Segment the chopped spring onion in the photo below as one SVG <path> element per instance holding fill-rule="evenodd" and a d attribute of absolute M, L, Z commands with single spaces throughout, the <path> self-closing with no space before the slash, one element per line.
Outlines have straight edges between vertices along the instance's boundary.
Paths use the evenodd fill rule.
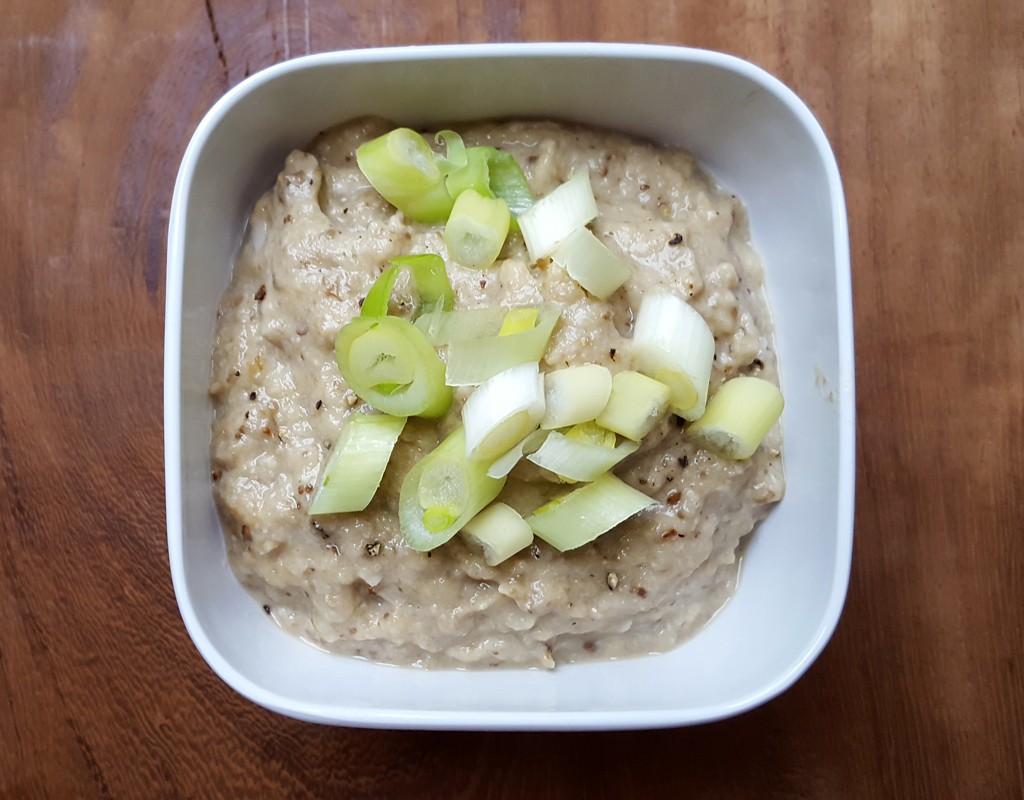
<path fill-rule="evenodd" d="M 456 309 L 441 315 L 437 319 L 426 320 L 421 316 L 415 323 L 428 337 L 435 346 L 448 345 L 455 341 L 470 340 L 497 335 L 510 310 L 496 307 L 484 307 L 480 308 Z"/>
<path fill-rule="evenodd" d="M 439 169 L 443 174 L 448 175 L 466 166 L 468 162 L 468 153 L 461 135 L 454 131 L 446 129 L 438 132 L 435 136 L 435 142 L 446 146 L 446 156 L 435 155 Z"/>
<path fill-rule="evenodd" d="M 556 246 L 576 230 L 583 227 L 595 218 L 598 212 L 587 169 L 583 169 L 576 172 L 564 183 L 519 215 L 519 225 L 532 261 L 549 256 Z"/>
<path fill-rule="evenodd" d="M 438 307 L 442 311 L 450 310 L 454 302 L 454 295 L 443 260 L 439 255 L 429 253 L 397 257 L 392 260 L 390 266 L 385 269 L 372 286 L 363 302 L 360 316 L 365 317 L 381 317 L 387 314 L 389 301 L 400 270 L 405 269 L 409 271 L 415 288 L 419 294 L 421 307 L 425 311 Z"/>
<path fill-rule="evenodd" d="M 687 433 L 704 446 L 732 459 L 741 460 L 749 458 L 755 451 L 767 433 L 781 415 L 784 405 L 782 394 L 774 384 L 759 378 L 743 376 L 726 381 L 711 399 L 704 414 L 687 428 Z"/>
<path fill-rule="evenodd" d="M 444 231 L 444 240 L 450 256 L 460 265 L 476 268 L 485 268 L 493 264 L 501 250 L 509 230 L 510 212 L 505 200 L 485 197 L 473 189 L 466 189 L 460 193 L 453 206 Z"/>
<path fill-rule="evenodd" d="M 671 391 L 669 405 L 672 411 L 687 420 L 697 419 L 704 411 L 714 356 L 715 344 L 712 332 L 698 311 L 676 296 L 668 294 L 644 296 L 635 319 L 631 352 L 639 371 L 667 385 Z"/>
<path fill-rule="evenodd" d="M 520 514 L 503 502 L 494 502 L 470 520 L 460 531 L 461 536 L 482 550 L 486 562 L 493 567 L 499 564 L 529 545 L 533 539 L 533 531 Z"/>
<path fill-rule="evenodd" d="M 528 307 L 526 308 L 517 308 L 511 309 L 506 313 L 498 334 L 500 336 L 506 336 L 530 330 L 536 325 L 539 313 L 537 307 Z"/>
<path fill-rule="evenodd" d="M 629 486 L 610 473 L 606 473 L 596 480 L 572 491 L 543 505 L 526 518 L 535 534 L 562 552 L 579 547 L 592 541 L 615 526 L 653 503 L 652 499 Z"/>
<path fill-rule="evenodd" d="M 356 152 L 357 164 L 372 186 L 389 202 L 414 221 L 429 223 L 444 222 L 452 208 L 452 200 L 445 186 L 445 180 L 436 155 L 426 140 L 419 134 L 409 128 L 399 128 L 359 146 Z"/>
<path fill-rule="evenodd" d="M 534 199 L 526 177 L 521 167 L 512 154 L 489 147 L 474 148 L 486 152 L 489 174 L 489 187 L 494 196 L 503 199 L 509 207 L 512 217 L 509 230 L 519 231 L 518 217 L 533 205 Z"/>
<path fill-rule="evenodd" d="M 465 402 L 462 412 L 467 458 L 485 461 L 489 464 L 508 451 L 535 429 L 544 413 L 544 383 L 535 361 L 511 367 L 484 381 Z"/>
<path fill-rule="evenodd" d="M 611 372 L 602 365 L 588 364 L 563 368 L 546 373 L 544 377 L 545 413 L 540 425 L 544 429 L 562 428 L 593 420 L 601 413 L 608 401 L 613 385 Z"/>
<path fill-rule="evenodd" d="M 382 414 L 353 413 L 348 418 L 336 444 L 330 452 L 309 508 L 309 513 L 315 515 L 359 511 L 365 509 L 376 493 L 395 444 L 406 423 L 406 418 Z"/>
<path fill-rule="evenodd" d="M 548 431 L 535 430 L 514 446 L 509 451 L 495 459 L 487 470 L 487 474 L 493 478 L 502 478 L 508 475 L 524 455 L 534 452 L 543 442 L 548 435 Z"/>
<path fill-rule="evenodd" d="M 572 233 L 557 246 L 551 253 L 552 260 L 565 268 L 568 274 L 588 292 L 601 300 L 605 300 L 627 281 L 631 273 L 630 268 L 610 250 L 587 228 L 581 227 Z"/>
<path fill-rule="evenodd" d="M 536 326 L 514 334 L 502 336 L 492 334 L 481 338 L 452 340 L 448 346 L 447 366 L 445 379 L 449 386 L 477 385 L 496 374 L 519 364 L 537 362 L 543 357 L 555 325 L 560 315 L 560 309 L 553 306 L 542 306 L 539 311 Z"/>
<path fill-rule="evenodd" d="M 466 150 L 466 163 L 460 168 L 448 174 L 446 178 L 446 187 L 451 197 L 457 199 L 462 192 L 468 189 L 472 189 L 486 197 L 495 197 L 490 185 L 489 164 L 487 148 L 475 147 Z"/>
<path fill-rule="evenodd" d="M 582 442 L 612 449 L 616 444 L 616 434 L 592 421 L 577 424 L 562 432 L 569 438 Z"/>
<path fill-rule="evenodd" d="M 413 550 L 428 551 L 446 542 L 482 509 L 495 499 L 503 487 L 506 480 L 491 478 L 486 474 L 486 463 L 469 461 L 465 456 L 465 436 L 463 428 L 458 427 L 432 451 L 414 465 L 403 481 L 399 499 L 399 519 L 402 536 Z"/>
<path fill-rule="evenodd" d="M 635 441 L 639 441 L 649 433 L 667 410 L 671 390 L 667 385 L 635 371 L 623 371 L 614 375 L 609 400 L 602 412 L 597 417 L 597 424 L 605 428 Z"/>
<path fill-rule="evenodd" d="M 399 416 L 439 417 L 446 413 L 452 402 L 452 390 L 444 382 L 445 366 L 423 333 L 404 319 L 386 317 L 358 317 L 340 329 L 335 342 L 335 352 L 339 370 L 351 389 L 363 400 L 383 412 Z"/>
<path fill-rule="evenodd" d="M 639 448 L 639 442 L 627 440 L 617 446 L 609 447 L 585 441 L 565 435 L 557 431 L 552 431 L 538 450 L 527 456 L 528 460 L 548 470 L 564 480 L 573 482 L 584 481 L 594 481 Z"/>

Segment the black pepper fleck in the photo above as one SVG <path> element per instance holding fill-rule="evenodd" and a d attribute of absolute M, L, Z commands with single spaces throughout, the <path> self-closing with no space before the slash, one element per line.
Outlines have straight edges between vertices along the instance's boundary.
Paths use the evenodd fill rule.
<path fill-rule="evenodd" d="M 668 242 L 668 246 L 676 246 L 682 244 L 683 240 L 683 236 L 679 233 L 675 233 L 672 237 Z"/>
<path fill-rule="evenodd" d="M 257 395 L 255 391 L 251 391 L 249 394 L 249 400 L 251 401 L 255 401 L 257 397 Z"/>
<path fill-rule="evenodd" d="M 374 541 L 374 542 L 366 544 L 365 549 L 368 556 L 373 557 L 378 556 L 381 550 L 381 545 L 380 541 Z"/>
<path fill-rule="evenodd" d="M 532 544 L 529 549 L 530 553 L 534 559 L 540 559 L 541 553 L 539 546 L 535 544 Z"/>
<path fill-rule="evenodd" d="M 267 292 L 265 284 L 261 284 L 254 296 L 254 299 L 258 302 L 263 300 L 266 296 Z"/>
<path fill-rule="evenodd" d="M 316 406 L 315 406 L 317 410 L 319 410 L 323 407 L 323 403 L 322 399 L 321 399 L 317 401 Z"/>
<path fill-rule="evenodd" d="M 263 611 L 268 615 L 272 614 L 271 613 L 271 607 L 268 605 L 264 604 L 262 607 Z"/>

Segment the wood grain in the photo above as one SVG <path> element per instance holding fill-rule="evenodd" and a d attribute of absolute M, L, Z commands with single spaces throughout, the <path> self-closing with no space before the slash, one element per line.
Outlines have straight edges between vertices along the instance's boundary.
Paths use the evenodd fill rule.
<path fill-rule="evenodd" d="M 0 45 L 0 619 L 0 795 L 6 797 L 596 797 L 919 797 L 1008 798 L 1024 796 L 1024 482 L 1024 5 L 1012 0 L 816 3 L 809 0 L 724 0 L 720 3 L 503 0 L 211 0 L 176 3 L 8 0 Z M 163 519 L 161 399 L 164 240 L 175 169 L 199 117 L 225 90 L 259 68 L 309 52 L 397 43 L 554 40 L 645 41 L 694 45 L 737 53 L 778 75 L 810 103 L 834 143 L 846 184 L 853 252 L 858 382 L 858 489 L 854 570 L 846 611 L 832 642 L 806 676 L 786 695 L 743 717 L 695 729 L 587 735 L 436 734 L 324 729 L 279 718 L 236 696 L 207 669 L 183 629 L 170 586 Z"/>

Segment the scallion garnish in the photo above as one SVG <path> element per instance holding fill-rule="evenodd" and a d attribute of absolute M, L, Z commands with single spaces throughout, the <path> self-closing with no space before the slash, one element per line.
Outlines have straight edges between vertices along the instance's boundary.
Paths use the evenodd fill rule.
<path fill-rule="evenodd" d="M 414 465 L 403 480 L 399 500 L 399 522 L 402 535 L 409 546 L 418 551 L 428 551 L 446 542 L 481 510 L 497 497 L 505 482 L 504 478 L 495 479 L 487 476 L 487 463 L 467 460 L 465 452 L 465 434 L 462 427 L 458 427 L 432 451 Z"/>
<path fill-rule="evenodd" d="M 601 300 L 605 300 L 626 282 L 631 273 L 630 268 L 612 252 L 586 227 L 580 227 L 555 247 L 551 254 L 552 260 L 562 266 L 570 276 L 588 292 Z"/>
<path fill-rule="evenodd" d="M 608 401 L 612 388 L 612 375 L 605 366 L 588 364 L 563 368 L 546 373 L 544 377 L 545 413 L 540 425 L 544 429 L 562 428 L 593 420 L 601 413 Z"/>
<path fill-rule="evenodd" d="M 638 442 L 649 433 L 666 412 L 671 392 L 667 385 L 635 371 L 622 371 L 613 376 L 610 396 L 606 405 L 597 417 L 597 424 L 604 428 Z"/>
<path fill-rule="evenodd" d="M 492 566 L 499 564 L 529 545 L 533 539 L 533 531 L 520 514 L 503 502 L 493 502 L 469 521 L 459 533 L 462 537 L 483 551 L 485 561 Z"/>
<path fill-rule="evenodd" d="M 408 128 L 399 128 L 359 146 L 356 152 L 357 164 L 372 186 L 389 202 L 415 221 L 429 223 L 439 223 L 446 220 L 451 210 L 453 202 L 445 186 L 445 176 L 440 167 L 435 152 L 421 135 Z"/>
<path fill-rule="evenodd" d="M 512 154 L 489 147 L 472 148 L 472 150 L 481 150 L 486 155 L 489 175 L 489 187 L 492 195 L 505 201 L 511 213 L 510 230 L 519 232 L 518 217 L 530 208 L 534 203 L 533 195 L 523 170 Z"/>
<path fill-rule="evenodd" d="M 446 271 L 443 259 L 438 255 L 429 253 L 396 257 L 377 279 L 367 294 L 362 305 L 360 315 L 364 317 L 379 317 L 387 315 L 390 298 L 399 272 L 404 269 L 409 272 L 420 300 L 419 313 L 426 313 L 437 307 L 441 312 L 450 310 L 454 302 L 454 293 Z"/>
<path fill-rule="evenodd" d="M 406 418 L 382 414 L 351 413 L 347 419 L 339 439 L 331 451 L 310 504 L 309 513 L 315 515 L 360 511 L 368 506 L 379 485 L 393 449 L 406 423 Z"/>
<path fill-rule="evenodd" d="M 552 306 L 542 306 L 539 310 L 536 325 L 515 334 L 500 336 L 494 326 L 489 326 L 490 334 L 483 334 L 475 338 L 464 338 L 452 339 L 448 345 L 446 381 L 450 386 L 477 385 L 504 370 L 522 363 L 538 362 L 543 356 L 556 323 L 560 315 L 560 309 Z M 463 317 L 471 327 L 478 322 L 469 315 Z M 502 316 L 497 317 L 497 326 L 501 324 Z"/>
<path fill-rule="evenodd" d="M 669 294 L 645 295 L 636 314 L 632 341 L 630 351 L 639 371 L 667 385 L 670 390 L 669 408 L 675 413 L 687 420 L 697 419 L 704 411 L 715 350 L 714 337 L 708 325 L 698 311 L 676 296 Z"/>
<path fill-rule="evenodd" d="M 601 477 L 543 505 L 526 518 L 535 534 L 562 552 L 579 547 L 590 542 L 656 501 L 627 485 L 611 473 L 605 473 Z"/>
<path fill-rule="evenodd" d="M 594 481 L 639 448 L 639 442 L 627 440 L 616 446 L 609 447 L 565 435 L 557 431 L 552 431 L 536 451 L 526 456 L 528 460 L 548 470 L 567 482 L 579 482 Z"/>
<path fill-rule="evenodd" d="M 512 367 L 484 381 L 464 403 L 462 415 L 468 458 L 485 461 L 489 464 L 508 451 L 536 428 L 544 412 L 544 381 L 535 361 Z"/>
<path fill-rule="evenodd" d="M 493 264 L 501 250 L 509 230 L 510 212 L 504 200 L 486 197 L 470 187 L 461 192 L 455 201 L 444 230 L 444 240 L 450 256 L 459 264 L 473 268 L 485 268 Z"/>
<path fill-rule="evenodd" d="M 598 212 L 587 170 L 583 169 L 576 172 L 566 181 L 546 196 L 538 200 L 528 209 L 519 215 L 519 225 L 532 262 L 549 256 L 556 246 L 576 230 L 585 226 L 596 217 Z"/>
<path fill-rule="evenodd" d="M 761 378 L 742 376 L 724 382 L 707 405 L 707 409 L 701 417 L 687 428 L 687 433 L 703 446 L 731 459 L 740 460 L 749 458 L 756 450 L 765 436 L 781 415 L 784 405 L 783 397 L 777 386 Z"/>

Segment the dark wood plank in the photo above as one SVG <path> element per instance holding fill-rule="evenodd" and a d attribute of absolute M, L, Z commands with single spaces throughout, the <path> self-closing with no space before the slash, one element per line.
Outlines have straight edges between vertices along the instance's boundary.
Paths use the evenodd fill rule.
<path fill-rule="evenodd" d="M 1024 309 L 1024 6 L 1013 0 L 820 3 L 736 0 L 713 4 L 456 0 L 131 3 L 124 0 L 10 0 L 0 38 L 0 164 L 0 695 L 0 794 L 13 797 L 294 796 L 515 798 L 661 796 L 684 789 L 692 797 L 1019 797 L 1023 795 L 1024 654 Z M 223 91 L 262 67 L 312 51 L 393 44 L 554 39 L 644 41 L 695 45 L 737 53 L 773 71 L 807 100 L 832 138 L 843 172 L 849 204 L 857 331 L 859 458 L 855 566 L 847 608 L 834 640 L 804 679 L 783 697 L 743 717 L 696 729 L 587 735 L 436 734 L 323 729 L 276 717 L 235 696 L 203 664 L 180 623 L 168 575 L 163 518 L 161 411 L 164 236 L 175 170 L 195 123 Z"/>

